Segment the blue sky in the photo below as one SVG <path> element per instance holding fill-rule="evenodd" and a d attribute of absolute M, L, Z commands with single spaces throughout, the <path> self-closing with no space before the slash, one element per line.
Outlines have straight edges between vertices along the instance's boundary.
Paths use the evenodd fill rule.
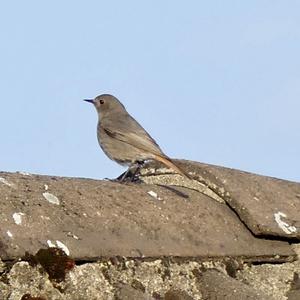
<path fill-rule="evenodd" d="M 118 97 L 132 114 L 156 140 L 169 156 L 219 165 L 296 181 L 300 181 L 300 55 L 300 2 L 291 1 L 157 1 L 34 1 L 4 1 L 0 7 L 1 42 L 0 53 L 1 108 L 0 113 L 1 143 L 0 148 L 0 170 L 67 176 L 101 178 L 118 176 L 124 169 L 108 159 L 97 145 L 96 132 L 97 115 L 93 108 L 82 100 L 103 93 L 111 93 Z"/>

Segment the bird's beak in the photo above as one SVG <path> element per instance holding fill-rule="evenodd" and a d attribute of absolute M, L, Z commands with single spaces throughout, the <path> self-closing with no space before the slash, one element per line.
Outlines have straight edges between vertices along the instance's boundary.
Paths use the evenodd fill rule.
<path fill-rule="evenodd" d="M 84 99 L 84 101 L 94 104 L 94 100 L 92 99 Z"/>

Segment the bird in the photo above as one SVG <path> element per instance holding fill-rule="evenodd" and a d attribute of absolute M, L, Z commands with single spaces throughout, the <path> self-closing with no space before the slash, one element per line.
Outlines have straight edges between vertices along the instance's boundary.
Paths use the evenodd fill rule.
<path fill-rule="evenodd" d="M 85 99 L 83 100 L 94 105 L 98 114 L 97 135 L 99 144 L 105 154 L 112 160 L 120 164 L 129 166 L 128 171 L 118 177 L 122 181 L 127 175 L 130 168 L 134 166 L 138 166 L 138 170 L 145 161 L 152 160 L 158 161 L 174 171 L 185 177 L 189 178 L 189 175 L 176 165 L 175 162 L 164 153 L 156 142 L 150 135 L 127 111 L 124 105 L 114 96 L 110 94 L 102 94 L 92 99 Z"/>

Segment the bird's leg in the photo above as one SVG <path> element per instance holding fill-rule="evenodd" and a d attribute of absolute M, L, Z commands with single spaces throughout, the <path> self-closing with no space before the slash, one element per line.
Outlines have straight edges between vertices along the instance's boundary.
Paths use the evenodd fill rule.
<path fill-rule="evenodd" d="M 121 182 L 125 182 L 129 181 L 130 182 L 134 182 L 138 180 L 138 176 L 141 168 L 144 164 L 144 162 L 142 161 L 135 161 L 127 170 L 118 177 L 117 176 L 116 181 Z"/>
<path fill-rule="evenodd" d="M 127 170 L 120 175 L 115 179 L 113 180 L 115 181 L 122 182 L 127 181 L 127 178 L 130 177 L 131 179 L 132 175 L 129 173 L 131 173 L 131 169 L 129 167 Z"/>
<path fill-rule="evenodd" d="M 132 182 L 137 181 L 140 174 L 140 171 L 144 164 L 144 161 L 135 161 L 131 167 L 129 168 L 135 167 L 135 169 L 132 175 L 131 180 Z"/>

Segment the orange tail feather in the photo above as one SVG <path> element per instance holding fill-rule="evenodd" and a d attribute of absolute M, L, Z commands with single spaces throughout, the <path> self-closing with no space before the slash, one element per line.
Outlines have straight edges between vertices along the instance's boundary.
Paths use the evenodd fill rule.
<path fill-rule="evenodd" d="M 155 159 L 158 161 L 159 161 L 165 165 L 178 173 L 183 176 L 189 179 L 191 179 L 191 177 L 185 172 L 178 167 L 171 159 L 167 157 L 163 157 L 161 156 L 155 155 Z"/>

